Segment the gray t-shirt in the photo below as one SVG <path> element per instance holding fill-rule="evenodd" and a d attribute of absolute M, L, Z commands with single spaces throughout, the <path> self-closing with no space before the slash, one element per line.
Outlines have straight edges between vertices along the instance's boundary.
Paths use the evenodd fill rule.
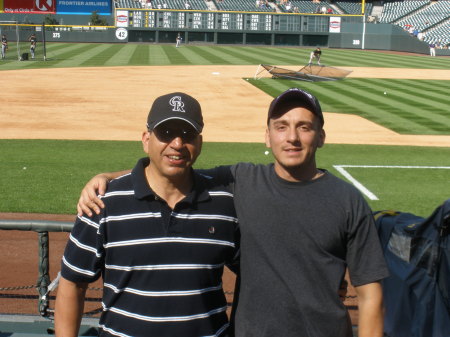
<path fill-rule="evenodd" d="M 234 314 L 236 337 L 345 337 L 352 336 L 351 325 L 347 311 L 338 295 L 338 291 L 348 265 L 352 284 L 357 286 L 381 280 L 388 275 L 371 211 L 367 204 L 357 189 L 326 171 L 324 175 L 313 181 L 296 183 L 285 181 L 276 175 L 273 164 L 259 165 L 240 163 L 230 167 L 220 167 L 206 172 L 222 181 L 226 180 L 232 189 L 241 231 L 240 289 Z"/>

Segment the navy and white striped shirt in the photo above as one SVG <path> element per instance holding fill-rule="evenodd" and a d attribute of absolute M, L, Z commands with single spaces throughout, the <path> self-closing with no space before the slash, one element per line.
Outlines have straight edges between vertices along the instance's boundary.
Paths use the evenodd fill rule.
<path fill-rule="evenodd" d="M 131 173 L 112 181 L 103 199 L 105 207 L 100 215 L 78 217 L 65 250 L 62 263 L 62 277 L 74 282 L 92 282 L 102 276 L 104 284 L 102 304 L 103 310 L 100 322 L 100 336 L 228 336 L 227 304 L 221 282 L 224 265 L 234 265 L 237 260 L 239 233 L 232 195 L 224 186 L 218 185 L 206 177 L 194 172 L 194 187 L 192 192 L 172 209 L 149 188 L 145 176 L 145 169 L 149 159 L 141 159 Z"/>

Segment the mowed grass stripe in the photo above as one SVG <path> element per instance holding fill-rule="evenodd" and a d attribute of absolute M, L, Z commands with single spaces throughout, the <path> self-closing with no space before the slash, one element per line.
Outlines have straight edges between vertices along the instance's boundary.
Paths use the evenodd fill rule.
<path fill-rule="evenodd" d="M 36 68 L 49 68 L 57 66 L 58 68 L 61 63 L 64 67 L 64 62 L 69 60 L 67 67 L 78 65 L 76 64 L 72 65 L 72 60 L 76 59 L 77 55 L 87 52 L 89 49 L 88 45 L 84 44 L 65 44 L 64 47 L 59 49 L 55 51 L 47 52 L 47 61 L 43 61 L 41 57 L 41 61 L 27 62 L 17 62 L 22 66 L 21 68 L 35 69 Z"/>
<path fill-rule="evenodd" d="M 449 94 L 450 90 L 450 81 L 436 80 L 405 80 L 407 84 L 408 89 L 407 90 L 413 94 L 420 96 L 425 97 L 435 104 L 441 104 L 449 107 L 450 98 Z"/>
<path fill-rule="evenodd" d="M 240 60 L 239 63 L 242 64 L 249 65 L 253 64 L 254 65 L 259 64 L 258 59 L 258 58 L 254 56 L 254 53 L 250 52 L 243 48 L 235 49 L 237 48 L 218 46 L 220 47 L 216 47 L 216 50 L 222 53 L 228 57 L 232 57 Z"/>
<path fill-rule="evenodd" d="M 100 63 L 105 64 L 108 60 L 112 58 L 117 51 L 120 50 L 120 46 L 116 45 L 107 45 L 103 50 L 103 51 L 98 52 L 92 56 L 93 57 L 87 59 L 82 63 L 79 65 L 84 66 L 95 66 Z"/>
<path fill-rule="evenodd" d="M 191 48 L 183 46 L 178 48 L 177 47 L 177 52 L 181 53 L 183 56 L 193 64 L 205 65 L 209 65 L 213 64 L 212 62 L 196 52 Z"/>
<path fill-rule="evenodd" d="M 163 50 L 162 45 L 155 45 L 150 47 L 149 51 L 149 65 L 171 65 L 171 63 L 165 51 Z"/>
<path fill-rule="evenodd" d="M 149 55 L 149 49 L 148 45 L 143 44 L 139 44 L 136 48 L 131 56 L 129 61 L 129 65 L 148 65 Z"/>
<path fill-rule="evenodd" d="M 8 59 L 0 63 L 0 69 L 12 69 L 50 67 L 64 67 L 78 66 L 84 62 L 92 66 L 120 66 L 129 63 L 133 65 L 186 64 L 204 64 L 207 59 L 209 64 L 255 64 L 265 63 L 275 65 L 305 65 L 309 59 L 309 54 L 314 48 L 287 47 L 273 46 L 260 46 L 256 47 L 235 45 L 231 46 L 216 45 L 210 46 L 195 46 L 185 45 L 181 48 L 165 45 L 164 57 L 159 57 L 162 50 L 161 45 L 145 44 L 108 44 L 119 46 L 109 58 L 104 52 L 101 48 L 102 55 L 95 59 L 92 55 L 74 52 L 77 50 L 82 53 L 84 47 L 78 48 L 85 45 L 94 50 L 97 46 L 105 44 L 95 43 L 56 43 L 52 42 L 47 44 L 47 62 L 42 62 L 42 44 L 38 45 L 37 60 L 24 63 L 17 61 L 17 51 L 13 45 L 8 53 Z M 431 58 L 425 54 L 416 56 L 361 50 L 348 50 L 323 48 L 322 63 L 331 66 L 360 66 L 414 68 L 445 69 L 450 69 L 450 58 L 441 57 Z M 62 53 L 61 50 L 74 50 L 73 54 L 69 55 Z M 69 62 L 57 63 L 62 60 L 66 61 L 73 60 L 73 65 Z M 29 50 L 28 46 L 21 49 L 25 51 Z M 194 57 L 195 53 L 200 53 L 198 58 Z M 144 51 L 148 47 L 148 54 Z"/>
<path fill-rule="evenodd" d="M 386 121 L 395 121 L 395 125 L 401 125 L 401 127 L 395 127 L 394 130 L 404 133 L 433 134 L 435 133 L 432 131 L 442 131 L 438 128 L 435 129 L 433 121 L 423 116 L 423 114 L 415 113 L 413 105 L 407 104 L 403 104 L 399 101 L 402 95 L 389 95 L 379 94 L 372 91 L 364 84 L 364 81 L 346 81 L 340 86 L 334 86 L 334 89 L 343 97 L 353 97 L 357 101 L 356 104 L 366 106 L 368 105 L 373 107 L 371 114 L 379 114 L 384 117 Z M 404 130 L 405 127 L 408 131 Z"/>
<path fill-rule="evenodd" d="M 237 48 L 228 47 L 224 46 L 214 46 L 213 50 L 216 53 L 226 60 L 233 60 L 233 64 L 247 65 L 252 64 L 256 64 L 256 61 L 252 55 L 244 51 L 245 47 Z"/>
<path fill-rule="evenodd" d="M 100 45 L 79 44 L 81 45 L 74 44 L 72 48 L 68 48 L 63 52 L 56 55 L 57 60 L 52 59 L 58 67 L 75 67 L 79 66 L 87 59 L 94 56 L 95 54 L 104 50 L 106 48 L 98 48 L 102 46 Z"/>
<path fill-rule="evenodd" d="M 268 64 L 270 60 L 270 64 L 288 64 L 292 63 L 292 58 L 280 57 L 280 53 L 279 55 L 276 48 L 269 50 L 265 48 L 254 47 L 252 48 L 241 48 L 237 49 L 229 46 L 225 47 L 220 47 L 221 49 L 226 51 L 235 55 L 241 55 L 240 58 L 245 58 L 248 62 L 248 64 L 252 64 L 256 65 L 261 64 Z"/>
<path fill-rule="evenodd" d="M 366 83 L 371 83 L 372 87 L 376 88 L 380 91 L 384 89 L 387 95 L 395 94 L 399 92 L 403 93 L 404 99 L 398 96 L 399 102 L 407 103 L 410 107 L 410 109 L 417 110 L 419 114 L 424 110 L 432 114 L 430 116 L 435 122 L 439 124 L 443 123 L 448 124 L 450 123 L 450 114 L 448 107 L 450 104 L 450 97 L 448 94 L 450 91 L 450 82 L 441 81 L 411 80 L 385 80 L 379 84 L 381 80 L 371 79 L 366 79 Z M 440 94 L 432 91 L 433 83 L 435 88 L 437 83 L 438 84 L 446 86 L 448 84 L 446 91 L 441 91 Z M 429 86 L 424 86 L 427 82 Z M 438 128 L 442 128 L 441 124 Z"/>
<path fill-rule="evenodd" d="M 225 65 L 238 64 L 236 59 L 228 57 L 226 55 L 219 51 L 214 48 L 203 46 L 190 46 L 191 49 L 202 57 L 209 60 L 212 64 L 223 64 Z"/>
<path fill-rule="evenodd" d="M 178 52 L 176 47 L 167 45 L 162 45 L 161 47 L 162 49 L 165 53 L 171 64 L 176 65 L 190 65 L 192 64 L 185 56 Z"/>

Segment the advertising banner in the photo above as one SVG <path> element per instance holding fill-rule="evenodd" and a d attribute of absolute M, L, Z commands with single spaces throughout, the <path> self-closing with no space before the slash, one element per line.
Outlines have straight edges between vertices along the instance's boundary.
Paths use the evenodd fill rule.
<path fill-rule="evenodd" d="M 128 11 L 121 10 L 117 10 L 116 13 L 116 27 L 128 27 L 129 19 L 128 14 L 129 16 Z"/>
<path fill-rule="evenodd" d="M 56 1 L 56 10 L 57 14 L 90 14 L 95 11 L 98 14 L 107 15 L 111 15 L 111 0 L 100 0 L 96 1 L 88 0 L 53 0 Z"/>
<path fill-rule="evenodd" d="M 1 14 L 4 10 L 4 5 L 3 0 L 0 0 L 0 12 Z"/>
<path fill-rule="evenodd" d="M 55 14 L 55 0 L 3 0 L 4 12 L 11 13 L 40 13 L 44 14 L 49 13 Z"/>
<path fill-rule="evenodd" d="M 332 33 L 340 33 L 341 29 L 341 17 L 330 17 L 329 26 L 329 32 Z"/>

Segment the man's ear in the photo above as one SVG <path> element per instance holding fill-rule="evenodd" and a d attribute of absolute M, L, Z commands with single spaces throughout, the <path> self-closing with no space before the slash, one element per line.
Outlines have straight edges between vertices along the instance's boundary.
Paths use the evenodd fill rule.
<path fill-rule="evenodd" d="M 148 131 L 144 131 L 142 134 L 142 141 L 143 149 L 145 153 L 148 153 L 149 140 L 150 136 L 150 132 Z"/>
<path fill-rule="evenodd" d="M 326 134 L 324 129 L 322 128 L 320 131 L 318 148 L 324 147 L 322 146 L 325 144 Z"/>
<path fill-rule="evenodd" d="M 265 143 L 267 148 L 271 148 L 270 138 L 269 131 L 269 127 L 266 128 L 265 137 Z"/>

